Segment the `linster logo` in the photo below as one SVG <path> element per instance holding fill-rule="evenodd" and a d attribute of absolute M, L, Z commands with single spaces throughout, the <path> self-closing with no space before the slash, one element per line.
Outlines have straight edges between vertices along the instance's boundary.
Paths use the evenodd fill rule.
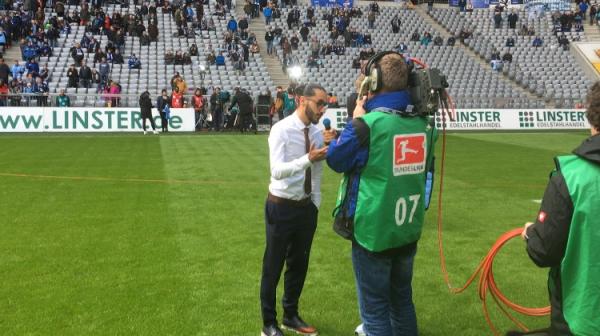
<path fill-rule="evenodd" d="M 412 134 L 396 135 L 393 140 L 394 142 L 394 155 L 393 170 L 394 176 L 416 174 L 424 172 L 426 163 L 426 137 L 425 133 L 419 133 L 417 134 Z"/>

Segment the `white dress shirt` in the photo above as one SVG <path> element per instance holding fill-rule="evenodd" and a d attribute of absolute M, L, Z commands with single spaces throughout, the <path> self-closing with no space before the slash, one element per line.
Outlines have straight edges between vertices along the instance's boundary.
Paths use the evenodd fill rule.
<path fill-rule="evenodd" d="M 309 159 L 305 146 L 304 128 L 309 127 L 309 141 L 318 148 L 322 147 L 324 143 L 321 130 L 311 123 L 308 127 L 303 123 L 296 112 L 276 123 L 272 128 L 268 139 L 270 156 L 270 168 L 271 176 L 269 188 L 270 193 L 278 197 L 298 201 L 309 197 L 304 191 L 305 170 L 311 166 L 312 192 L 310 196 L 314 204 L 319 208 L 321 200 L 321 192 L 320 187 L 323 168 L 322 161 L 312 163 Z"/>

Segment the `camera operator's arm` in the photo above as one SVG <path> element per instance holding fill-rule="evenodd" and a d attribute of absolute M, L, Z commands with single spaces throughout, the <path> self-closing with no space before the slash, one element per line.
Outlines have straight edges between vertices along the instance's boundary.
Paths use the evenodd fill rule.
<path fill-rule="evenodd" d="M 365 165 L 368 158 L 369 142 L 370 131 L 366 123 L 362 119 L 358 118 L 349 123 L 341 133 L 337 141 L 332 141 L 327 152 L 327 162 L 330 168 L 339 173 L 349 172 L 356 168 L 361 168 Z"/>
<path fill-rule="evenodd" d="M 544 195 L 539 213 L 535 223 L 526 228 L 524 235 L 527 241 L 527 252 L 536 265 L 543 267 L 550 267 L 559 265 L 564 256 L 573 212 L 573 205 L 564 178 L 560 172 L 556 172 L 550 179 Z"/>

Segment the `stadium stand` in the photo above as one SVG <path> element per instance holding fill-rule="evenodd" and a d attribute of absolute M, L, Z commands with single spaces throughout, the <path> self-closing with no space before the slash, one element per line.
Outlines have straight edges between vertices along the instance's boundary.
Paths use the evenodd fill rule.
<path fill-rule="evenodd" d="M 235 71 L 233 64 L 229 57 L 225 57 L 225 66 L 219 67 L 207 64 L 207 56 L 212 46 L 217 53 L 225 47 L 223 42 L 229 18 L 234 14 L 233 10 L 226 12 L 226 19 L 211 15 L 215 10 L 213 1 L 208 5 L 204 4 L 204 10 L 208 19 L 214 19 L 215 31 L 197 30 L 194 36 L 177 37 L 177 26 L 171 13 L 162 13 L 158 7 L 157 20 L 159 34 L 157 42 L 152 42 L 148 45 L 141 45 L 140 40 L 137 36 L 126 36 L 121 54 L 126 60 L 134 53 L 141 63 L 141 69 L 131 69 L 125 64 L 110 64 L 110 79 L 118 83 L 124 96 L 120 104 L 127 106 L 136 106 L 139 93 L 147 89 L 155 97 L 162 88 L 171 88 L 169 81 L 177 71 L 188 83 L 188 95 L 197 86 L 218 86 L 229 91 L 236 87 L 250 88 L 256 94 L 271 89 L 274 85 L 259 54 L 250 53 L 248 64 L 243 74 Z M 67 87 L 69 65 L 73 63 L 70 52 L 71 48 L 86 35 L 86 26 L 71 23 L 70 33 L 61 32 L 51 57 L 39 56 L 39 63 L 48 65 L 50 80 L 48 84 L 51 93 L 59 92 L 61 88 Z M 74 106 L 105 106 L 107 100 L 97 95 L 98 89 L 94 84 L 91 88 L 80 87 L 67 89 L 67 94 L 77 98 L 72 101 Z M 164 57 L 167 50 L 187 52 L 194 43 L 198 49 L 198 56 L 191 56 L 191 64 L 181 65 L 165 64 Z M 117 13 L 122 17 L 136 13 L 140 6 L 123 7 L 117 4 L 106 4 L 101 7 L 107 16 L 114 17 Z M 98 64 L 94 62 L 94 53 L 89 53 L 84 49 L 84 59 L 89 66 L 99 71 Z M 100 46 L 103 51 L 109 42 L 106 35 L 98 34 L 90 35 L 100 42 Z M 65 5 L 65 13 L 80 12 L 82 6 Z M 53 15 L 54 9 L 45 8 L 47 18 Z M 202 71 L 199 65 L 206 65 L 206 70 Z M 125 97 L 128 93 L 135 96 Z"/>
<path fill-rule="evenodd" d="M 503 22 L 501 28 L 496 28 L 493 20 L 494 12 L 490 10 L 478 10 L 471 12 L 459 12 L 455 9 L 447 8 L 437 8 L 429 13 L 435 20 L 451 32 L 457 35 L 462 31 L 472 31 L 472 37 L 465 40 L 465 45 L 490 63 L 494 52 L 504 55 L 509 51 L 512 55 L 512 63 L 504 62 L 502 71 L 511 79 L 527 90 L 556 107 L 571 108 L 583 101 L 591 82 L 568 49 L 563 49 L 554 33 L 555 25 L 550 12 L 538 18 L 528 15 L 524 10 L 516 13 L 519 19 L 516 25 L 516 29 L 509 28 L 506 11 L 502 13 Z M 568 40 L 586 40 L 584 32 L 559 32 L 558 36 L 564 33 Z M 537 37 L 541 38 L 543 44 L 538 47 L 533 47 L 533 40 Z M 507 37 L 512 37 L 515 42 L 514 47 L 507 47 L 506 43 Z M 532 31 L 526 35 L 522 31 L 526 29 Z"/>
<path fill-rule="evenodd" d="M 471 13 L 460 13 L 454 8 L 434 8 L 429 15 L 438 23 L 433 26 L 424 19 L 422 10 L 412 10 L 399 6 L 386 6 L 373 15 L 371 5 L 356 6 L 346 29 L 357 33 L 353 39 L 333 35 L 326 18 L 330 15 L 332 27 L 338 28 L 339 9 L 313 8 L 314 20 L 307 19 L 308 6 L 304 5 L 275 9 L 268 27 L 279 35 L 275 40 L 276 55 L 283 69 L 299 64 L 303 69 L 298 82 L 312 81 L 322 83 L 343 104 L 354 89 L 354 81 L 360 71 L 360 66 L 372 51 L 395 49 L 422 60 L 430 66 L 439 68 L 448 76 L 449 90 L 459 108 L 513 108 L 572 107 L 581 102 L 591 82 L 567 48 L 555 36 L 557 18 L 548 13 L 537 19 L 520 10 L 516 29 L 508 28 L 506 12 L 502 13 L 503 23 L 501 28 L 495 28 L 494 10 L 476 10 Z M 242 0 L 228 10 L 223 1 L 206 1 L 202 7 L 206 22 L 198 22 L 194 2 L 182 36 L 181 27 L 172 13 L 157 8 L 156 24 L 159 33 L 157 41 L 145 34 L 142 38 L 128 30 L 121 48 L 124 64 L 111 63 L 107 75 L 103 76 L 99 62 L 94 53 L 83 48 L 82 60 L 99 74 L 102 81 L 108 78 L 118 84 L 106 92 L 102 86 L 110 86 L 108 82 L 101 85 L 93 84 L 86 88 L 76 81 L 71 68 L 73 47 L 87 35 L 98 41 L 101 50 L 106 49 L 110 40 L 102 31 L 111 25 L 101 24 L 99 30 L 89 29 L 95 16 L 91 7 L 87 27 L 77 19 L 86 9 L 72 1 L 58 6 L 59 2 L 47 4 L 48 8 L 35 12 L 35 18 L 42 18 L 47 36 L 39 36 L 41 24 L 31 25 L 32 12 L 20 9 L 19 19 L 24 28 L 15 33 L 14 14 L 3 17 L 3 25 L 12 24 L 13 38 L 21 39 L 22 54 L 26 57 L 33 51 L 28 41 L 39 44 L 37 51 L 38 64 L 25 64 L 41 68 L 48 83 L 48 93 L 54 94 L 65 88 L 74 106 L 105 106 L 109 100 L 113 104 L 136 106 L 139 93 L 147 89 L 155 97 L 164 88 L 170 88 L 175 74 L 179 73 L 186 83 L 184 93 L 189 95 L 195 87 L 220 87 L 230 92 L 236 87 L 249 88 L 255 96 L 268 90 L 275 94 L 275 85 L 256 44 L 249 41 L 264 38 L 247 32 L 250 39 L 237 33 L 232 36 L 234 42 L 226 43 L 232 18 L 240 19 Z M 106 3 L 101 6 L 103 13 L 111 18 L 121 17 L 124 22 L 135 16 L 147 26 L 148 16 L 137 1 L 128 4 Z M 247 64 L 230 56 L 231 45 L 242 48 L 236 37 L 242 37 L 249 50 Z M 50 37 L 50 23 L 64 11 L 65 25 L 59 25 L 55 40 Z M 568 41 L 586 40 L 585 32 L 558 32 Z M 189 61 L 176 65 L 166 61 L 183 55 L 192 47 L 198 50 L 194 55 L 185 55 Z M 17 89 L 11 81 L 11 93 L 28 92 L 26 71 Z M 10 103 L 36 105 L 47 100 L 24 98 L 16 102 L 11 96 Z M 140 69 L 130 68 L 126 61 L 135 54 L 140 63 Z M 53 48 L 51 55 L 39 55 L 45 46 L 48 41 Z M 492 60 L 495 53 L 504 57 L 509 52 L 511 61 Z M 106 93 L 117 92 L 124 96 L 118 100 L 107 98 Z M 298 10 L 297 22 L 289 23 L 290 11 Z M 514 46 L 506 47 L 506 37 L 514 37 Z M 454 43 L 448 43 L 448 34 L 453 34 Z M 319 42 L 315 54 L 313 37 Z M 535 38 L 540 40 L 536 48 L 532 45 Z M 77 72 L 82 73 L 80 64 L 75 65 Z M 262 17 L 255 17 L 261 24 L 265 25 Z M 519 35 L 522 26 L 528 33 Z"/>
<path fill-rule="evenodd" d="M 525 94 L 514 89 L 511 83 L 501 74 L 476 62 L 457 45 L 449 47 L 444 39 L 443 46 L 436 46 L 432 43 L 425 45 L 420 41 L 411 41 L 411 35 L 415 32 L 421 35 L 428 31 L 434 38 L 441 35 L 432 26 L 428 25 L 416 11 L 395 7 L 387 7 L 377 16 L 374 29 L 368 29 L 367 14 L 352 19 L 348 28 L 371 35 L 372 45 L 376 50 L 395 49 L 402 41 L 407 47 L 406 54 L 423 60 L 430 66 L 439 68 L 447 75 L 451 93 L 458 107 L 466 108 L 477 107 L 513 108 L 520 107 L 544 107 L 544 101 L 531 101 Z M 354 91 L 353 82 L 361 70 L 352 68 L 352 61 L 358 57 L 362 47 L 346 47 L 344 55 L 331 54 L 322 57 L 322 68 L 309 68 L 300 80 L 305 81 L 309 79 L 322 83 L 339 97 L 346 97 Z M 286 36 L 292 36 L 298 32 L 298 28 L 289 29 L 286 20 L 290 8 L 281 8 L 282 16 L 271 24 L 272 31 L 281 28 Z M 311 36 L 316 36 L 321 43 L 330 43 L 327 21 L 319 20 L 311 32 Z M 298 50 L 293 53 L 301 65 L 305 65 L 311 53 L 310 42 L 301 43 Z M 390 21 L 397 15 L 401 22 L 399 33 L 394 35 Z M 329 9 L 317 8 L 315 15 L 320 19 Z M 278 56 L 284 65 L 283 49 L 278 45 Z M 360 8 L 366 14 L 369 9 L 366 5 Z M 308 7 L 298 7 L 304 14 Z"/>

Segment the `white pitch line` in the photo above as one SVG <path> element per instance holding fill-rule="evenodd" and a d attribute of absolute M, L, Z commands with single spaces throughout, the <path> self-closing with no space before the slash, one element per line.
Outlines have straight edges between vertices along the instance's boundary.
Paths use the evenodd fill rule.
<path fill-rule="evenodd" d="M 540 199 L 535 199 L 531 201 L 534 203 L 539 204 L 543 203 L 542 202 L 542 200 Z"/>

